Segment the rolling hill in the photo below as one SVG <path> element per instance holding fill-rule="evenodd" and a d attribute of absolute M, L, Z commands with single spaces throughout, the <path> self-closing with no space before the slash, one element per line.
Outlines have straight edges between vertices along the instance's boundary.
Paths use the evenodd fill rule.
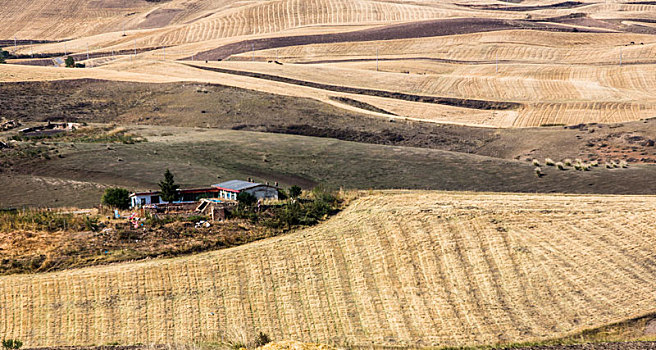
<path fill-rule="evenodd" d="M 656 4 L 651 2 L 529 1 L 500 3 L 492 1 L 460 2 L 456 1 L 288 0 L 256 1 L 212 0 L 131 1 L 119 0 L 77 0 L 64 6 L 43 0 L 29 0 L 21 10 L 15 2 L 0 10 L 0 17 L 6 25 L 0 28 L 0 41 L 23 58 L 9 63 L 52 66 L 52 58 L 73 53 L 77 60 L 95 68 L 83 73 L 85 77 L 145 81 L 194 81 L 214 82 L 292 96 L 309 97 L 353 111 L 353 106 L 336 102 L 335 98 L 344 97 L 368 104 L 388 113 L 367 113 L 381 117 L 397 116 L 439 123 L 454 123 L 492 127 L 529 127 L 558 124 L 573 125 L 581 123 L 618 123 L 649 118 L 656 116 L 656 96 L 653 91 L 656 38 Z M 467 99 L 520 105 L 514 110 L 489 112 L 474 108 L 448 106 L 377 96 L 302 88 L 265 79 L 247 79 L 224 73 L 210 75 L 183 67 L 173 61 L 215 61 L 210 65 L 349 88 L 383 90 L 392 93 L 419 95 L 434 99 Z M 27 75 L 41 76 L 42 72 L 36 69 Z M 48 72 L 44 77 L 62 75 L 58 72 Z M 18 38 L 18 47 L 13 47 L 12 38 Z M 216 62 L 217 59 L 242 62 Z"/>
<path fill-rule="evenodd" d="M 25 340 L 27 346 L 121 343 L 181 343 L 213 341 L 235 330 L 267 332 L 272 338 L 353 345 L 430 346 L 492 344 L 553 338 L 654 311 L 653 282 L 656 277 L 656 251 L 653 246 L 656 205 L 655 197 L 531 195 L 395 191 L 364 194 L 336 217 L 316 227 L 280 237 L 230 249 L 181 258 L 114 265 L 44 274 L 0 277 L 0 334 Z"/>

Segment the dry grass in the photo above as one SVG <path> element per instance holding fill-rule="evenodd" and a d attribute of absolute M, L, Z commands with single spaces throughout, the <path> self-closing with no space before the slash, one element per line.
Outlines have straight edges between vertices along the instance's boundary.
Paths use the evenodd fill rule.
<path fill-rule="evenodd" d="M 62 7 L 43 0 L 30 0 L 23 4 L 10 4 L 0 10 L 4 25 L 0 30 L 0 38 L 73 39 L 68 42 L 18 46 L 18 53 L 86 52 L 87 47 L 108 57 L 96 58 L 86 63 L 107 68 L 65 73 L 11 68 L 11 73 L 0 72 L 0 81 L 59 79 L 72 76 L 144 81 L 174 81 L 189 80 L 224 83 L 270 92 L 319 99 L 352 111 L 354 107 L 330 101 L 335 95 L 359 100 L 399 116 L 436 122 L 499 127 L 524 127 L 592 122 L 615 123 L 650 118 L 656 111 L 654 56 L 656 43 L 652 35 L 617 30 L 653 30 L 653 25 L 636 19 L 653 20 L 653 5 L 644 4 L 594 3 L 574 9 L 541 9 L 529 12 L 533 19 L 544 19 L 576 13 L 586 13 L 592 24 L 601 19 L 627 19 L 613 28 L 596 27 L 606 33 L 550 32 L 527 30 L 507 30 L 427 38 L 303 45 L 256 51 L 258 61 L 280 57 L 285 66 L 245 64 L 242 68 L 327 83 L 435 96 L 517 102 L 523 104 L 518 110 L 491 112 L 380 98 L 333 94 L 314 89 L 300 88 L 254 79 L 176 71 L 170 72 L 171 65 L 163 62 L 182 58 L 242 40 L 274 37 L 346 32 L 391 24 L 453 18 L 525 19 L 527 11 L 490 11 L 464 6 L 456 0 L 442 1 L 306 0 L 238 1 L 233 0 L 145 2 L 74 0 Z M 112 51 L 131 50 L 136 40 L 138 48 L 152 48 L 156 50 L 141 53 L 133 60 L 127 56 L 109 57 Z M 338 62 L 304 65 L 289 64 L 331 59 Z M 237 59 L 251 59 L 249 52 L 235 55 Z M 491 1 L 475 1 L 475 5 L 498 4 Z M 378 72 L 375 65 L 376 51 L 381 59 Z M 136 70 L 148 70 L 147 74 L 126 74 Z M 524 2 L 522 6 L 545 4 Z M 619 67 L 620 54 L 625 65 Z"/>
<path fill-rule="evenodd" d="M 189 257 L 24 276 L 0 277 L 0 334 L 25 340 L 27 346 L 75 344 L 191 342 L 220 340 L 227 329 L 252 329 L 268 333 L 274 340 L 293 339 L 302 341 L 362 345 L 458 345 L 524 341 L 564 336 L 572 332 L 621 320 L 656 308 L 653 298 L 654 260 L 656 197 L 641 197 L 480 194 L 427 192 L 390 192 L 357 198 L 345 211 L 320 226 L 290 235 L 226 250 Z"/>

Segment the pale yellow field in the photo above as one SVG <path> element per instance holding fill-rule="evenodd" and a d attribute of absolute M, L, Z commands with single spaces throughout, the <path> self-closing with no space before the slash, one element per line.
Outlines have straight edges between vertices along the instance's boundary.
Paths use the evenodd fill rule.
<path fill-rule="evenodd" d="M 481 194 L 407 191 L 364 194 L 340 214 L 317 227 L 235 248 L 169 260 L 157 260 L 44 274 L 0 277 L 0 335 L 24 340 L 27 346 L 121 343 L 183 343 L 214 340 L 231 330 L 262 331 L 277 339 L 358 345 L 458 345 L 524 341 L 556 337 L 656 310 L 656 248 L 652 243 L 656 238 L 656 197 Z"/>
<path fill-rule="evenodd" d="M 103 57 L 83 61 L 94 70 L 76 73 L 15 67 L 0 69 L 0 81 L 78 78 L 82 77 L 156 82 L 203 81 L 293 96 L 309 97 L 350 110 L 386 118 L 395 117 L 441 123 L 453 123 L 489 127 L 534 127 L 548 124 L 615 123 L 656 117 L 656 35 L 621 31 L 632 26 L 652 31 L 655 24 L 638 21 L 655 19 L 656 5 L 625 3 L 621 1 L 583 1 L 584 6 L 572 8 L 544 8 L 531 11 L 502 11 L 479 7 L 493 5 L 507 7 L 548 6 L 561 1 L 524 1 L 519 4 L 484 1 L 304 0 L 239 1 L 235 0 L 175 0 L 157 3 L 121 0 L 76 0 L 61 6 L 45 0 L 27 0 L 25 4 L 9 3 L 0 9 L 0 39 L 72 39 L 62 42 L 18 46 L 16 52 L 23 54 L 38 53 L 102 53 Z M 328 84 L 432 96 L 520 103 L 521 107 L 512 110 L 490 111 L 327 91 L 258 79 L 195 70 L 173 62 L 226 45 L 254 39 L 350 32 L 388 25 L 439 19 L 477 18 L 545 20 L 583 13 L 591 22 L 566 25 L 571 28 L 599 30 L 603 33 L 555 32 L 528 30 L 509 30 L 422 38 L 301 45 L 235 54 L 227 59 L 240 62 L 209 62 L 213 66 L 263 73 Z M 365 111 L 330 99 L 337 96 L 347 97 L 381 108 L 389 113 Z M 153 49 L 131 57 L 111 54 L 123 50 L 133 50 L 135 46 L 139 49 Z M 284 65 L 246 62 L 254 55 L 260 61 L 279 59 Z M 620 27 L 594 27 L 597 20 L 609 20 Z M 376 56 L 381 59 L 376 72 Z"/>

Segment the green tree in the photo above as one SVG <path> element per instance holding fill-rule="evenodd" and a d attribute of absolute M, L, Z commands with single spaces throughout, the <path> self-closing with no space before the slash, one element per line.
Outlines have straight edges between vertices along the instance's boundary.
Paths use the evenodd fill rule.
<path fill-rule="evenodd" d="M 294 185 L 289 190 L 289 197 L 292 198 L 297 198 L 301 195 L 302 191 L 301 187 Z"/>
<path fill-rule="evenodd" d="M 240 205 L 244 206 L 249 207 L 253 205 L 257 202 L 257 199 L 253 194 L 243 191 L 237 195 L 237 199 Z"/>
<path fill-rule="evenodd" d="M 179 187 L 174 181 L 174 177 L 172 173 L 167 169 L 164 175 L 164 180 L 159 183 L 161 193 L 161 197 L 163 201 L 168 202 L 173 202 L 177 200 L 179 195 L 178 191 Z"/>
<path fill-rule="evenodd" d="M 102 197 L 102 203 L 106 205 L 120 209 L 128 209 L 130 205 L 129 191 L 127 189 L 119 188 L 109 188 L 105 190 L 105 191 Z"/>
<path fill-rule="evenodd" d="M 68 68 L 74 68 L 75 66 L 75 61 L 73 57 L 72 56 L 68 56 L 65 61 L 65 66 Z"/>
<path fill-rule="evenodd" d="M 21 348 L 23 344 L 23 342 L 19 340 L 11 339 L 3 339 L 2 341 L 2 345 L 3 349 L 8 350 L 16 350 Z"/>
<path fill-rule="evenodd" d="M 4 51 L 1 47 L 0 49 L 0 64 L 2 64 L 6 63 L 6 59 L 9 55 L 9 53 L 8 51 Z"/>

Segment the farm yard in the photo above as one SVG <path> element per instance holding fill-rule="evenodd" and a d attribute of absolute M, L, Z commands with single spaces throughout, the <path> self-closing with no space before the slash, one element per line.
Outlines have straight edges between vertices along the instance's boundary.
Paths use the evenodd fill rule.
<path fill-rule="evenodd" d="M 656 196 L 656 1 L 422 0 L 76 0 L 72 1 L 20 0 L 0 5 L 0 248 L 0 337 L 5 348 L 24 342 L 24 347 L 57 350 L 242 350 L 319 350 L 376 348 L 517 348 L 538 350 L 653 349 L 656 339 Z M 196 212 L 208 187 L 235 179 L 277 190 L 296 188 L 298 196 L 246 203 L 224 189 L 221 217 L 214 222 L 214 200 L 210 219 Z M 199 192 L 183 214 L 169 214 L 161 178 L 165 170 L 173 172 L 181 193 Z M 108 190 L 124 191 L 131 206 L 118 213 L 103 199 Z M 338 194 L 339 200 L 316 204 L 318 193 Z"/>

